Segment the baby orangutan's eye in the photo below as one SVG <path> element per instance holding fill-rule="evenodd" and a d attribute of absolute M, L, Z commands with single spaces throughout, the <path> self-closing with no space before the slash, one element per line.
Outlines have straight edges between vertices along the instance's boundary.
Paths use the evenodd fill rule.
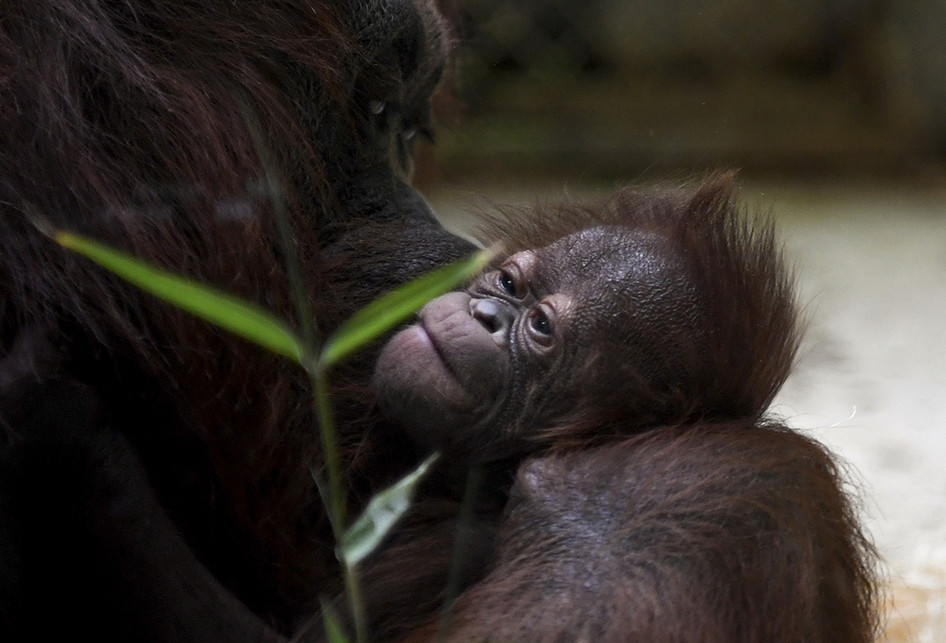
<path fill-rule="evenodd" d="M 501 269 L 498 281 L 500 287 L 505 293 L 515 297 L 517 294 L 516 283 L 514 278 L 508 271 Z"/>
<path fill-rule="evenodd" d="M 529 321 L 530 329 L 535 332 L 542 335 L 552 335 L 552 328 L 551 323 L 548 317 L 541 309 L 536 309 L 531 315 Z"/>
<path fill-rule="evenodd" d="M 543 349 L 552 347 L 555 341 L 555 331 L 553 319 L 553 313 L 549 307 L 540 304 L 529 311 L 527 319 L 525 321 L 527 334 L 534 344 Z"/>

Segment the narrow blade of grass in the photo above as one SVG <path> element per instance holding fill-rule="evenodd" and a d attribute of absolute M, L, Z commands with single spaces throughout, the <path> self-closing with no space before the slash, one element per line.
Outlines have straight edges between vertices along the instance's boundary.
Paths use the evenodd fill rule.
<path fill-rule="evenodd" d="M 145 291 L 190 313 L 260 345 L 275 353 L 301 363 L 303 354 L 301 342 L 283 323 L 259 307 L 207 286 L 152 266 L 135 257 L 76 234 L 56 230 L 52 235 L 55 241 L 64 247 L 84 256 Z"/>
<path fill-rule="evenodd" d="M 375 495 L 362 513 L 345 532 L 339 542 L 339 550 L 344 561 L 350 566 L 354 566 L 372 552 L 409 507 L 415 489 L 439 454 L 434 453 L 420 464 L 415 470 L 391 486 Z"/>
<path fill-rule="evenodd" d="M 450 264 L 418 278 L 399 287 L 364 307 L 341 326 L 325 344 L 319 361 L 323 368 L 338 362 L 394 326 L 406 319 L 431 299 L 449 290 L 478 272 L 490 261 L 491 252 L 483 250 L 469 257 Z"/>

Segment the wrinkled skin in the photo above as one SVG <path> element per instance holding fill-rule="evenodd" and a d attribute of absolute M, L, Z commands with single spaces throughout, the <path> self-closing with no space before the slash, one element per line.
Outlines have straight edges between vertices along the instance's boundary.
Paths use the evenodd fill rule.
<path fill-rule="evenodd" d="M 385 346 L 376 368 L 375 381 L 384 413 L 404 427 L 419 443 L 482 461 L 526 449 L 531 433 L 565 416 L 567 408 L 592 408 L 604 402 L 595 396 L 606 391 L 623 364 L 633 364 L 654 379 L 674 375 L 675 343 L 680 335 L 699 336 L 703 310 L 685 266 L 666 240 L 652 234 L 622 230 L 616 227 L 598 227 L 574 233 L 546 247 L 514 254 L 474 281 L 465 292 L 450 293 L 433 300 L 420 312 L 418 322 L 399 333 Z"/>

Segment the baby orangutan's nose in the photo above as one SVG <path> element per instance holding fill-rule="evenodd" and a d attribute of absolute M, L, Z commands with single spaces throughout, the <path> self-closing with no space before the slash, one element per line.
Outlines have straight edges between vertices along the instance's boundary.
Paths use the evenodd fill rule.
<path fill-rule="evenodd" d="M 484 326 L 498 344 L 505 346 L 508 342 L 509 335 L 516 318 L 516 309 L 504 301 L 492 298 L 473 298 L 470 304 L 471 314 L 480 324 Z"/>

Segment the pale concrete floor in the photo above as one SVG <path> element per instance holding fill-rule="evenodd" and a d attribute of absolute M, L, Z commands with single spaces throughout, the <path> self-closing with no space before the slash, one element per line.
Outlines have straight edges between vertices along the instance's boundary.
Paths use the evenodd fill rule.
<path fill-rule="evenodd" d="M 808 190 L 793 185 L 774 190 L 773 208 L 782 219 L 788 251 L 797 263 L 803 302 L 808 302 L 809 327 L 798 367 L 773 407 L 795 427 L 810 431 L 851 464 L 851 478 L 861 486 L 865 519 L 887 564 L 890 584 L 889 640 L 932 642 L 946 640 L 946 188 L 845 186 Z"/>
<path fill-rule="evenodd" d="M 808 325 L 799 365 L 772 408 L 792 426 L 824 441 L 848 464 L 852 484 L 861 498 L 866 523 L 886 561 L 893 600 L 890 640 L 946 641 L 946 183 L 922 186 L 847 180 L 840 182 L 784 181 L 744 185 L 741 196 L 748 205 L 772 210 L 782 231 L 788 255 L 795 264 Z M 563 186 L 441 186 L 429 193 L 431 202 L 449 220 L 483 198 L 500 202 L 555 198 L 563 193 Z M 570 194 L 603 194 L 600 188 L 570 185 Z"/>

